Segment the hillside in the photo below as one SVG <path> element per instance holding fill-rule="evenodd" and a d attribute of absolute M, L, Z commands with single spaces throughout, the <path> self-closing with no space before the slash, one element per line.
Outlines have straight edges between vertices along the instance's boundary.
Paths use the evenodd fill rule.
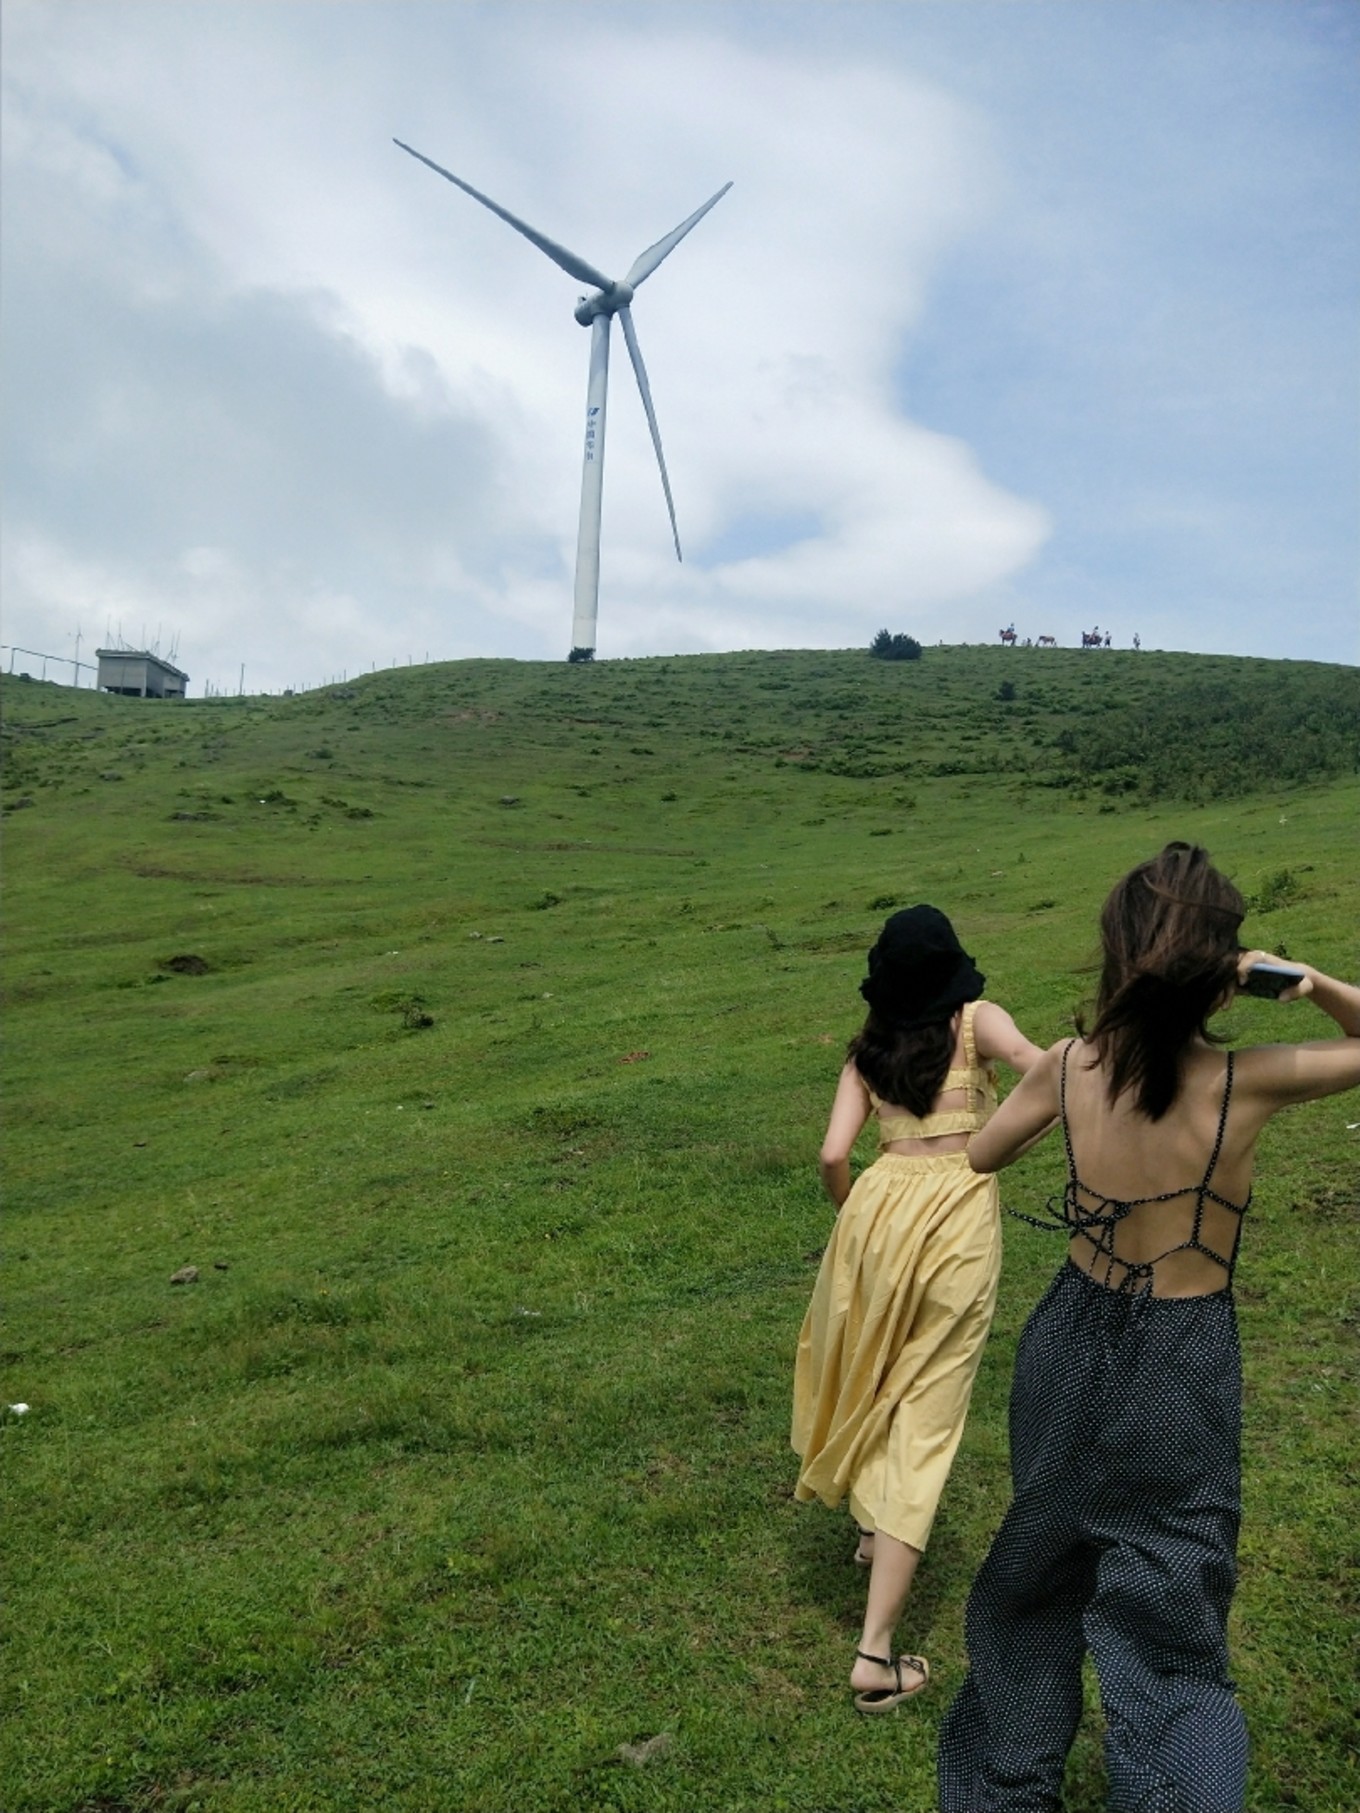
<path fill-rule="evenodd" d="M 157 733 L 143 749 L 134 703 L 6 678 L 7 787 L 11 800 L 33 785 L 60 787 L 94 779 L 111 751 L 144 768 L 151 748 L 179 735 L 176 758 L 182 767 L 215 766 L 248 725 L 251 756 L 360 771 L 351 746 L 322 755 L 305 744 L 317 733 L 381 733 L 388 762 L 411 760 L 420 778 L 437 780 L 445 762 L 522 753 L 581 762 L 583 783 L 608 779 L 603 757 L 694 762 L 705 752 L 760 770 L 787 766 L 852 779 L 924 779 L 971 775 L 1005 776 L 1014 788 L 1033 786 L 1115 797 L 1202 799 L 1360 771 L 1360 675 L 1352 668 L 1222 657 L 941 647 L 918 662 L 873 662 L 860 651 L 801 651 L 612 662 L 585 667 L 483 660 L 379 674 L 296 697 L 196 700 L 178 708 L 177 723 L 152 704 Z M 423 725 L 429 739 L 414 744 L 400 731 Z M 664 732 L 665 749 L 633 747 Z"/>
<path fill-rule="evenodd" d="M 1173 835 L 1203 840 L 1253 900 L 1252 940 L 1354 973 L 1360 678 L 1353 669 L 1185 656 L 930 648 L 919 663 L 877 663 L 858 651 L 727 655 L 571 666 L 478 662 L 393 671 L 300 697 L 145 704 L 4 678 L 6 1327 L 0 1429 L 9 1484 L 6 1812 L 325 1809 L 881 1809 L 929 1805 L 934 1729 L 960 1673 L 962 1595 L 1005 1498 L 1005 1397 L 1016 1332 L 1057 1258 L 1041 1233 L 1011 1231 L 996 1331 L 911 1623 L 939 1684 L 911 1716 L 854 1727 L 841 1689 L 859 1588 L 840 1519 L 793 1509 L 786 1443 L 791 1346 L 829 1218 L 812 1168 L 869 941 L 893 904 L 936 900 L 1032 1037 L 1057 1038 L 1088 990 L 1097 906 L 1112 878 Z M 1241 1277 L 1249 1385 L 1247 1511 L 1235 1652 L 1253 1738 L 1253 1809 L 1360 1805 L 1345 1728 L 1348 1508 L 1357 1324 L 1355 1100 L 1304 1108 L 1269 1131 Z M 1316 1010 L 1241 1002 L 1228 1019 L 1237 1039 L 1324 1030 Z M 1008 1202 L 1033 1211 L 1057 1181 L 1060 1155 L 1043 1148 L 1008 1177 Z M 1100 1805 L 1098 1727 L 1091 1721 L 1072 1767 L 1070 1807 Z M 640 1765 L 619 1746 L 667 1736 Z"/>

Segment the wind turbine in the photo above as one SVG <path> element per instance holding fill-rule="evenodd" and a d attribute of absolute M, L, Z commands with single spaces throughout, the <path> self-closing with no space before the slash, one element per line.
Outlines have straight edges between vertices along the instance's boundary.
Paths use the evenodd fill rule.
<path fill-rule="evenodd" d="M 603 471 L 610 327 L 613 316 L 618 315 L 640 392 L 658 462 L 678 560 L 682 558 L 670 485 L 647 377 L 630 309 L 635 291 L 732 186 L 730 181 L 681 224 L 639 255 L 622 281 L 613 280 L 582 258 L 542 234 L 466 182 L 396 138 L 395 144 L 488 208 L 534 244 L 568 274 L 595 287 L 594 293 L 579 298 L 574 318 L 592 331 L 576 567 L 571 660 L 592 660 L 595 651 L 598 598 Z"/>

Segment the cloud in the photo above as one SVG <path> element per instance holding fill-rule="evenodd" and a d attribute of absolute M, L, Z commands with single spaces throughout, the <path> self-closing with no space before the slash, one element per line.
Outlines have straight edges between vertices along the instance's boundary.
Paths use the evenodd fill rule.
<path fill-rule="evenodd" d="M 622 348 L 616 344 L 609 421 L 600 648 L 603 653 L 861 639 L 890 607 L 943 634 L 946 609 L 1024 567 L 1046 535 L 1044 511 L 989 482 L 972 450 L 912 423 L 895 403 L 891 375 L 942 254 L 986 217 L 995 180 L 982 124 L 939 91 L 868 63 L 748 49 L 706 33 L 654 34 L 545 12 L 527 45 L 511 22 L 471 9 L 326 9 L 324 84 L 313 66 L 323 40 L 314 8 L 194 9 L 130 8 L 62 32 L 43 8 L 20 8 L 6 109 L 10 525 L 5 583 L 28 636 L 69 637 L 73 616 L 173 623 L 184 666 L 220 678 L 244 659 L 260 684 L 283 684 L 416 652 L 561 655 L 569 624 L 587 339 L 570 319 L 576 287 L 523 240 L 389 144 L 393 129 L 587 256 L 619 271 L 731 174 L 738 185 L 640 292 L 636 307 L 690 562 L 674 563 L 652 454 Z M 801 524 L 783 545 L 770 526 Z"/>
<path fill-rule="evenodd" d="M 571 319 L 577 286 L 504 224 L 394 147 L 399 135 L 606 270 L 618 271 L 731 177 L 736 185 L 639 292 L 635 310 L 669 464 L 686 561 L 675 563 L 656 465 L 622 345 L 615 336 L 605 486 L 600 652 L 858 643 L 887 621 L 926 640 L 987 637 L 1007 617 L 1066 639 L 1094 615 L 1180 646 L 1354 657 L 1356 408 L 1352 24 L 1328 8 L 1214 10 L 1167 0 L 1150 32 L 1145 10 L 973 1 L 966 7 L 497 5 L 24 4 L 7 8 L 4 109 L 6 635 L 59 653 L 110 615 L 165 623 L 194 677 L 291 685 L 409 654 L 561 657 L 569 639 L 588 338 Z"/>

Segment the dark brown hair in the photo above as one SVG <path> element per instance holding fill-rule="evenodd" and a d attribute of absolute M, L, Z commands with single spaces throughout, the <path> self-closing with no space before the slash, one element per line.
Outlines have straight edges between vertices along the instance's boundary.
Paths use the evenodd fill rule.
<path fill-rule="evenodd" d="M 953 1019 L 905 1028 L 892 1025 L 871 1009 L 862 1030 L 851 1040 L 846 1054 L 866 1083 L 880 1098 L 921 1118 L 928 1114 L 948 1072 L 956 1038 Z"/>
<path fill-rule="evenodd" d="M 1161 1119 L 1177 1097 L 1183 1056 L 1196 1035 L 1211 1040 L 1206 1022 L 1236 978 L 1238 932 L 1246 908 L 1240 892 L 1211 864 L 1203 847 L 1173 841 L 1157 857 L 1134 868 L 1112 889 L 1100 916 L 1103 956 L 1095 1023 L 1089 1035 L 1106 1075 L 1109 1102 L 1132 1090 L 1137 1110 L 1153 1121 Z"/>

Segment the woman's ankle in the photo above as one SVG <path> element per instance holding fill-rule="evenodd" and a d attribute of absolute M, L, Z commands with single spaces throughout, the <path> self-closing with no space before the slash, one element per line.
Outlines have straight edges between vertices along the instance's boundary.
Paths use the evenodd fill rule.
<path fill-rule="evenodd" d="M 862 1635 L 857 1648 L 858 1655 L 868 1658 L 885 1658 L 890 1660 L 893 1654 L 894 1631 L 890 1630 L 884 1631 L 881 1627 L 871 1633 L 867 1631 Z"/>

